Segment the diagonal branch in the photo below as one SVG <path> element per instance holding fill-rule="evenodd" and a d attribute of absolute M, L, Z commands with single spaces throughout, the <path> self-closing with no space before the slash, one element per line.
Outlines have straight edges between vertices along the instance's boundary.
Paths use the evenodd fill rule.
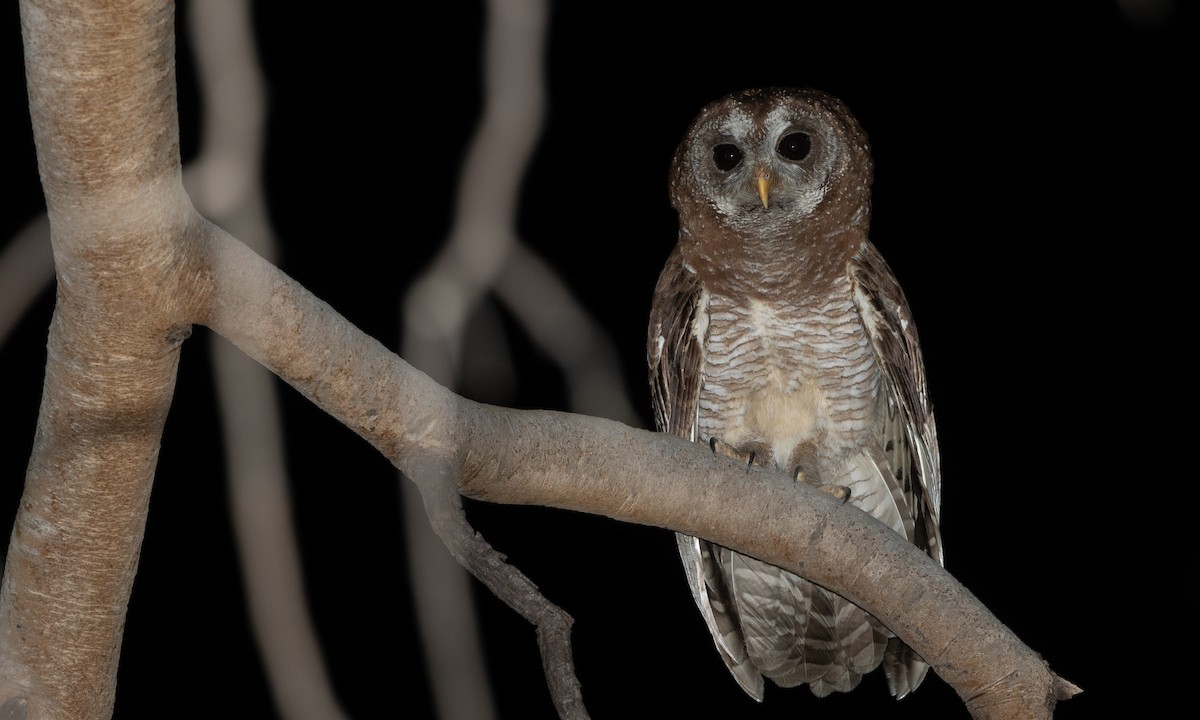
<path fill-rule="evenodd" d="M 597 418 L 545 411 L 520 411 L 473 403 L 446 390 L 357 331 L 328 307 L 261 260 L 258 268 L 232 238 L 223 239 L 216 276 L 225 279 L 235 267 L 270 277 L 268 288 L 245 282 L 220 288 L 222 302 L 255 319 L 253 327 L 233 326 L 214 316 L 212 325 L 327 411 L 364 437 L 418 484 L 425 496 L 449 491 L 437 481 L 454 482 L 463 495 L 488 502 L 549 505 L 693 534 L 798 573 L 833 589 L 875 615 L 923 657 L 965 699 L 975 718 L 1049 718 L 1056 702 L 1077 690 L 1057 676 L 960 584 L 916 548 L 870 516 L 819 491 L 762 470 L 750 471 L 691 442 Z M 304 347 L 328 347 L 320 359 L 297 350 Z"/>

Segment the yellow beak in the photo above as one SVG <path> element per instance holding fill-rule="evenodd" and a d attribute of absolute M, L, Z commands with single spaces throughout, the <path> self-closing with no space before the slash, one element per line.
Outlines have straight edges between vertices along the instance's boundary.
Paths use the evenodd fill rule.
<path fill-rule="evenodd" d="M 768 201 L 770 188 L 771 184 L 769 176 L 765 171 L 760 170 L 756 172 L 757 190 L 762 202 L 764 208 L 767 208 L 769 204 Z"/>

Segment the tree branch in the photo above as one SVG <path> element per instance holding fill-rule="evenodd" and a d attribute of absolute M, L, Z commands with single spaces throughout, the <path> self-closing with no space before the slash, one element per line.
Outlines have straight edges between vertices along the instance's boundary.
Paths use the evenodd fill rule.
<path fill-rule="evenodd" d="M 598 418 L 544 411 L 519 411 L 475 403 L 454 395 L 356 331 L 346 321 L 264 262 L 259 270 L 274 278 L 269 293 L 248 284 L 221 288 L 246 315 L 262 318 L 260 330 L 234 341 L 375 446 L 420 487 L 427 501 L 455 480 L 461 494 L 486 502 L 547 505 L 693 534 L 798 573 L 836 591 L 875 615 L 931 664 L 980 719 L 1051 717 L 1055 701 L 1074 692 L 958 582 L 910 543 L 868 515 L 821 492 L 764 470 L 746 471 L 744 466 L 687 441 Z M 248 259 L 238 256 L 236 240 L 226 238 L 227 266 L 247 267 Z M 329 347 L 318 366 L 296 348 Z M 332 345 L 312 334 L 327 323 L 338 338 Z M 434 526 L 459 521 L 434 515 Z"/>

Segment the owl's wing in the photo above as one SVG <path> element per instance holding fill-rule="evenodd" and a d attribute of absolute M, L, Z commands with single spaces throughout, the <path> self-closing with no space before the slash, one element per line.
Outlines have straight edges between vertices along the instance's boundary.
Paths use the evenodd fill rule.
<path fill-rule="evenodd" d="M 693 441 L 697 440 L 697 412 L 702 381 L 704 310 L 701 303 L 702 290 L 695 274 L 684 267 L 677 247 L 668 258 L 655 289 L 650 318 L 647 349 L 651 395 L 657 429 Z M 728 601 L 729 592 L 715 559 L 712 543 L 682 534 L 676 534 L 678 548 L 693 598 L 710 631 L 720 655 L 741 687 L 758 701 L 763 697 L 763 678 L 750 662 L 734 608 Z"/>
<path fill-rule="evenodd" d="M 696 442 L 697 411 L 702 380 L 703 339 L 697 336 L 696 325 L 698 314 L 704 312 L 699 308 L 700 284 L 696 275 L 683 267 L 682 259 L 677 247 L 666 262 L 655 289 L 651 311 L 647 347 L 651 394 L 657 429 Z"/>
<path fill-rule="evenodd" d="M 943 556 L 939 525 L 940 499 L 940 466 L 934 417 L 928 397 L 924 367 L 916 329 L 906 300 L 898 282 L 883 258 L 871 243 L 866 242 L 853 260 L 850 269 L 857 309 L 867 329 L 876 359 L 882 372 L 882 393 L 888 404 L 888 416 L 882 431 L 884 450 L 901 485 L 904 498 L 915 521 L 913 542 L 943 565 Z"/>
<path fill-rule="evenodd" d="M 927 392 L 925 373 L 916 329 L 906 300 L 897 280 L 881 255 L 870 242 L 865 243 L 852 262 L 850 270 L 856 306 L 867 329 L 876 359 L 882 372 L 882 394 L 887 404 L 886 418 L 882 428 L 882 448 L 914 522 L 912 541 L 941 565 L 944 561 L 939 525 L 940 501 L 940 465 L 935 422 Z M 892 693 L 900 699 L 920 684 L 927 670 L 924 661 L 896 638 L 891 638 L 884 668 Z"/>

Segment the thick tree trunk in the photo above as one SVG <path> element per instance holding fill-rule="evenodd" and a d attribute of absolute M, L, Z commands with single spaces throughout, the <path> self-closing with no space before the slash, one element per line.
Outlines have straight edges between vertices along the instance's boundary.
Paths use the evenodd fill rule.
<path fill-rule="evenodd" d="M 58 284 L 55 313 L 50 327 L 44 393 L 21 506 L 12 533 L 0 605 L 0 706 L 15 717 L 24 697 L 29 718 L 103 718 L 111 713 L 125 612 L 135 574 L 162 429 L 174 389 L 179 347 L 190 329 L 181 273 L 194 270 L 183 238 L 194 219 L 181 185 L 175 95 L 173 6 L 168 2 L 30 2 L 20 3 L 30 105 L 52 235 Z"/>

